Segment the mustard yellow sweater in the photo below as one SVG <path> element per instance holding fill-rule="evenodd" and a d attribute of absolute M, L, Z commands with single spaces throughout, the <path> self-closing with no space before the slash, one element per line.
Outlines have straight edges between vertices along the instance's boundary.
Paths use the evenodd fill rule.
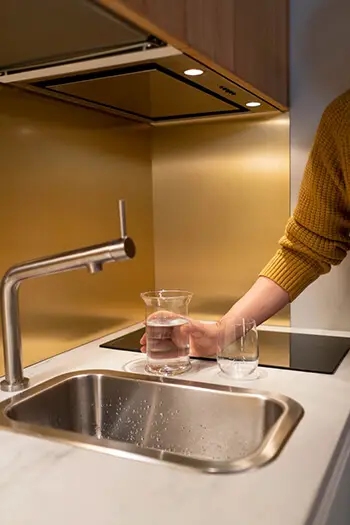
<path fill-rule="evenodd" d="M 330 104 L 323 113 L 304 175 L 296 208 L 293 215 L 287 223 L 285 234 L 280 242 L 281 247 L 260 274 L 271 279 L 288 292 L 291 301 L 322 274 L 329 272 L 332 265 L 337 265 L 343 260 L 350 246 L 350 89 Z"/>

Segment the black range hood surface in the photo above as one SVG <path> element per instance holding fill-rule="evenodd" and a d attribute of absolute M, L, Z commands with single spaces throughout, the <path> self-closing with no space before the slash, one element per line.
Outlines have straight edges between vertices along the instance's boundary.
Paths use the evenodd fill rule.
<path fill-rule="evenodd" d="M 79 103 L 91 103 L 102 109 L 121 112 L 134 118 L 152 122 L 163 122 L 178 119 L 189 119 L 201 117 L 218 116 L 240 113 L 249 113 L 248 109 L 236 95 L 237 87 L 234 91 L 228 89 L 222 79 L 212 71 L 206 71 L 206 82 L 194 81 L 182 74 L 186 67 L 190 68 L 193 62 L 183 56 L 156 62 L 140 63 L 136 65 L 128 65 L 103 71 L 95 71 L 78 75 L 74 74 L 62 78 L 48 79 L 32 84 L 38 88 L 69 97 Z"/>
<path fill-rule="evenodd" d="M 264 330 L 259 330 L 260 360 L 259 365 L 269 367 L 328 374 L 333 374 L 347 354 L 350 347 L 350 338 L 304 334 L 288 333 Z M 139 341 L 145 329 L 141 329 L 115 339 L 99 346 L 106 348 L 136 352 L 140 352 L 140 346 Z M 196 359 L 213 360 L 212 358 L 198 358 Z"/>

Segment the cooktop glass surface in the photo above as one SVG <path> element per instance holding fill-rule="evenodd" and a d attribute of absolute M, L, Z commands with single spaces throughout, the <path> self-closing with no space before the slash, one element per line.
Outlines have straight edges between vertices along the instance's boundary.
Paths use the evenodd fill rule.
<path fill-rule="evenodd" d="M 260 366 L 265 366 L 312 372 L 331 374 L 335 372 L 347 353 L 350 347 L 350 338 L 302 334 L 294 334 L 264 330 L 259 330 L 260 362 Z M 140 339 L 145 329 L 140 329 L 110 341 L 101 345 L 101 347 L 138 352 L 140 351 Z M 194 358 L 197 359 L 216 360 L 212 358 Z"/>

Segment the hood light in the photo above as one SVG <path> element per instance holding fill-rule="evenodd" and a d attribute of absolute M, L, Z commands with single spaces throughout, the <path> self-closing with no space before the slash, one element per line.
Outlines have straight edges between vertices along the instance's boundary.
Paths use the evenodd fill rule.
<path fill-rule="evenodd" d="M 261 106 L 261 103 L 260 102 L 252 101 L 251 102 L 247 102 L 246 105 L 248 107 L 257 107 Z"/>
<path fill-rule="evenodd" d="M 203 70 L 199 69 L 188 69 L 184 71 L 184 74 L 188 76 L 199 76 L 203 74 L 204 72 Z"/>

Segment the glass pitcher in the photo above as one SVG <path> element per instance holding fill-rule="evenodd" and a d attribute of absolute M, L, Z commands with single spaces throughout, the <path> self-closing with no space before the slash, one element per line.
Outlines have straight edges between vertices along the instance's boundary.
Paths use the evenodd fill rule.
<path fill-rule="evenodd" d="M 161 290 L 142 293 L 141 297 L 145 303 L 146 309 L 145 325 L 146 327 L 146 353 L 147 359 L 146 370 L 152 373 L 163 375 L 173 375 L 182 373 L 190 368 L 190 356 L 188 308 L 193 294 L 187 291 L 177 290 Z"/>

